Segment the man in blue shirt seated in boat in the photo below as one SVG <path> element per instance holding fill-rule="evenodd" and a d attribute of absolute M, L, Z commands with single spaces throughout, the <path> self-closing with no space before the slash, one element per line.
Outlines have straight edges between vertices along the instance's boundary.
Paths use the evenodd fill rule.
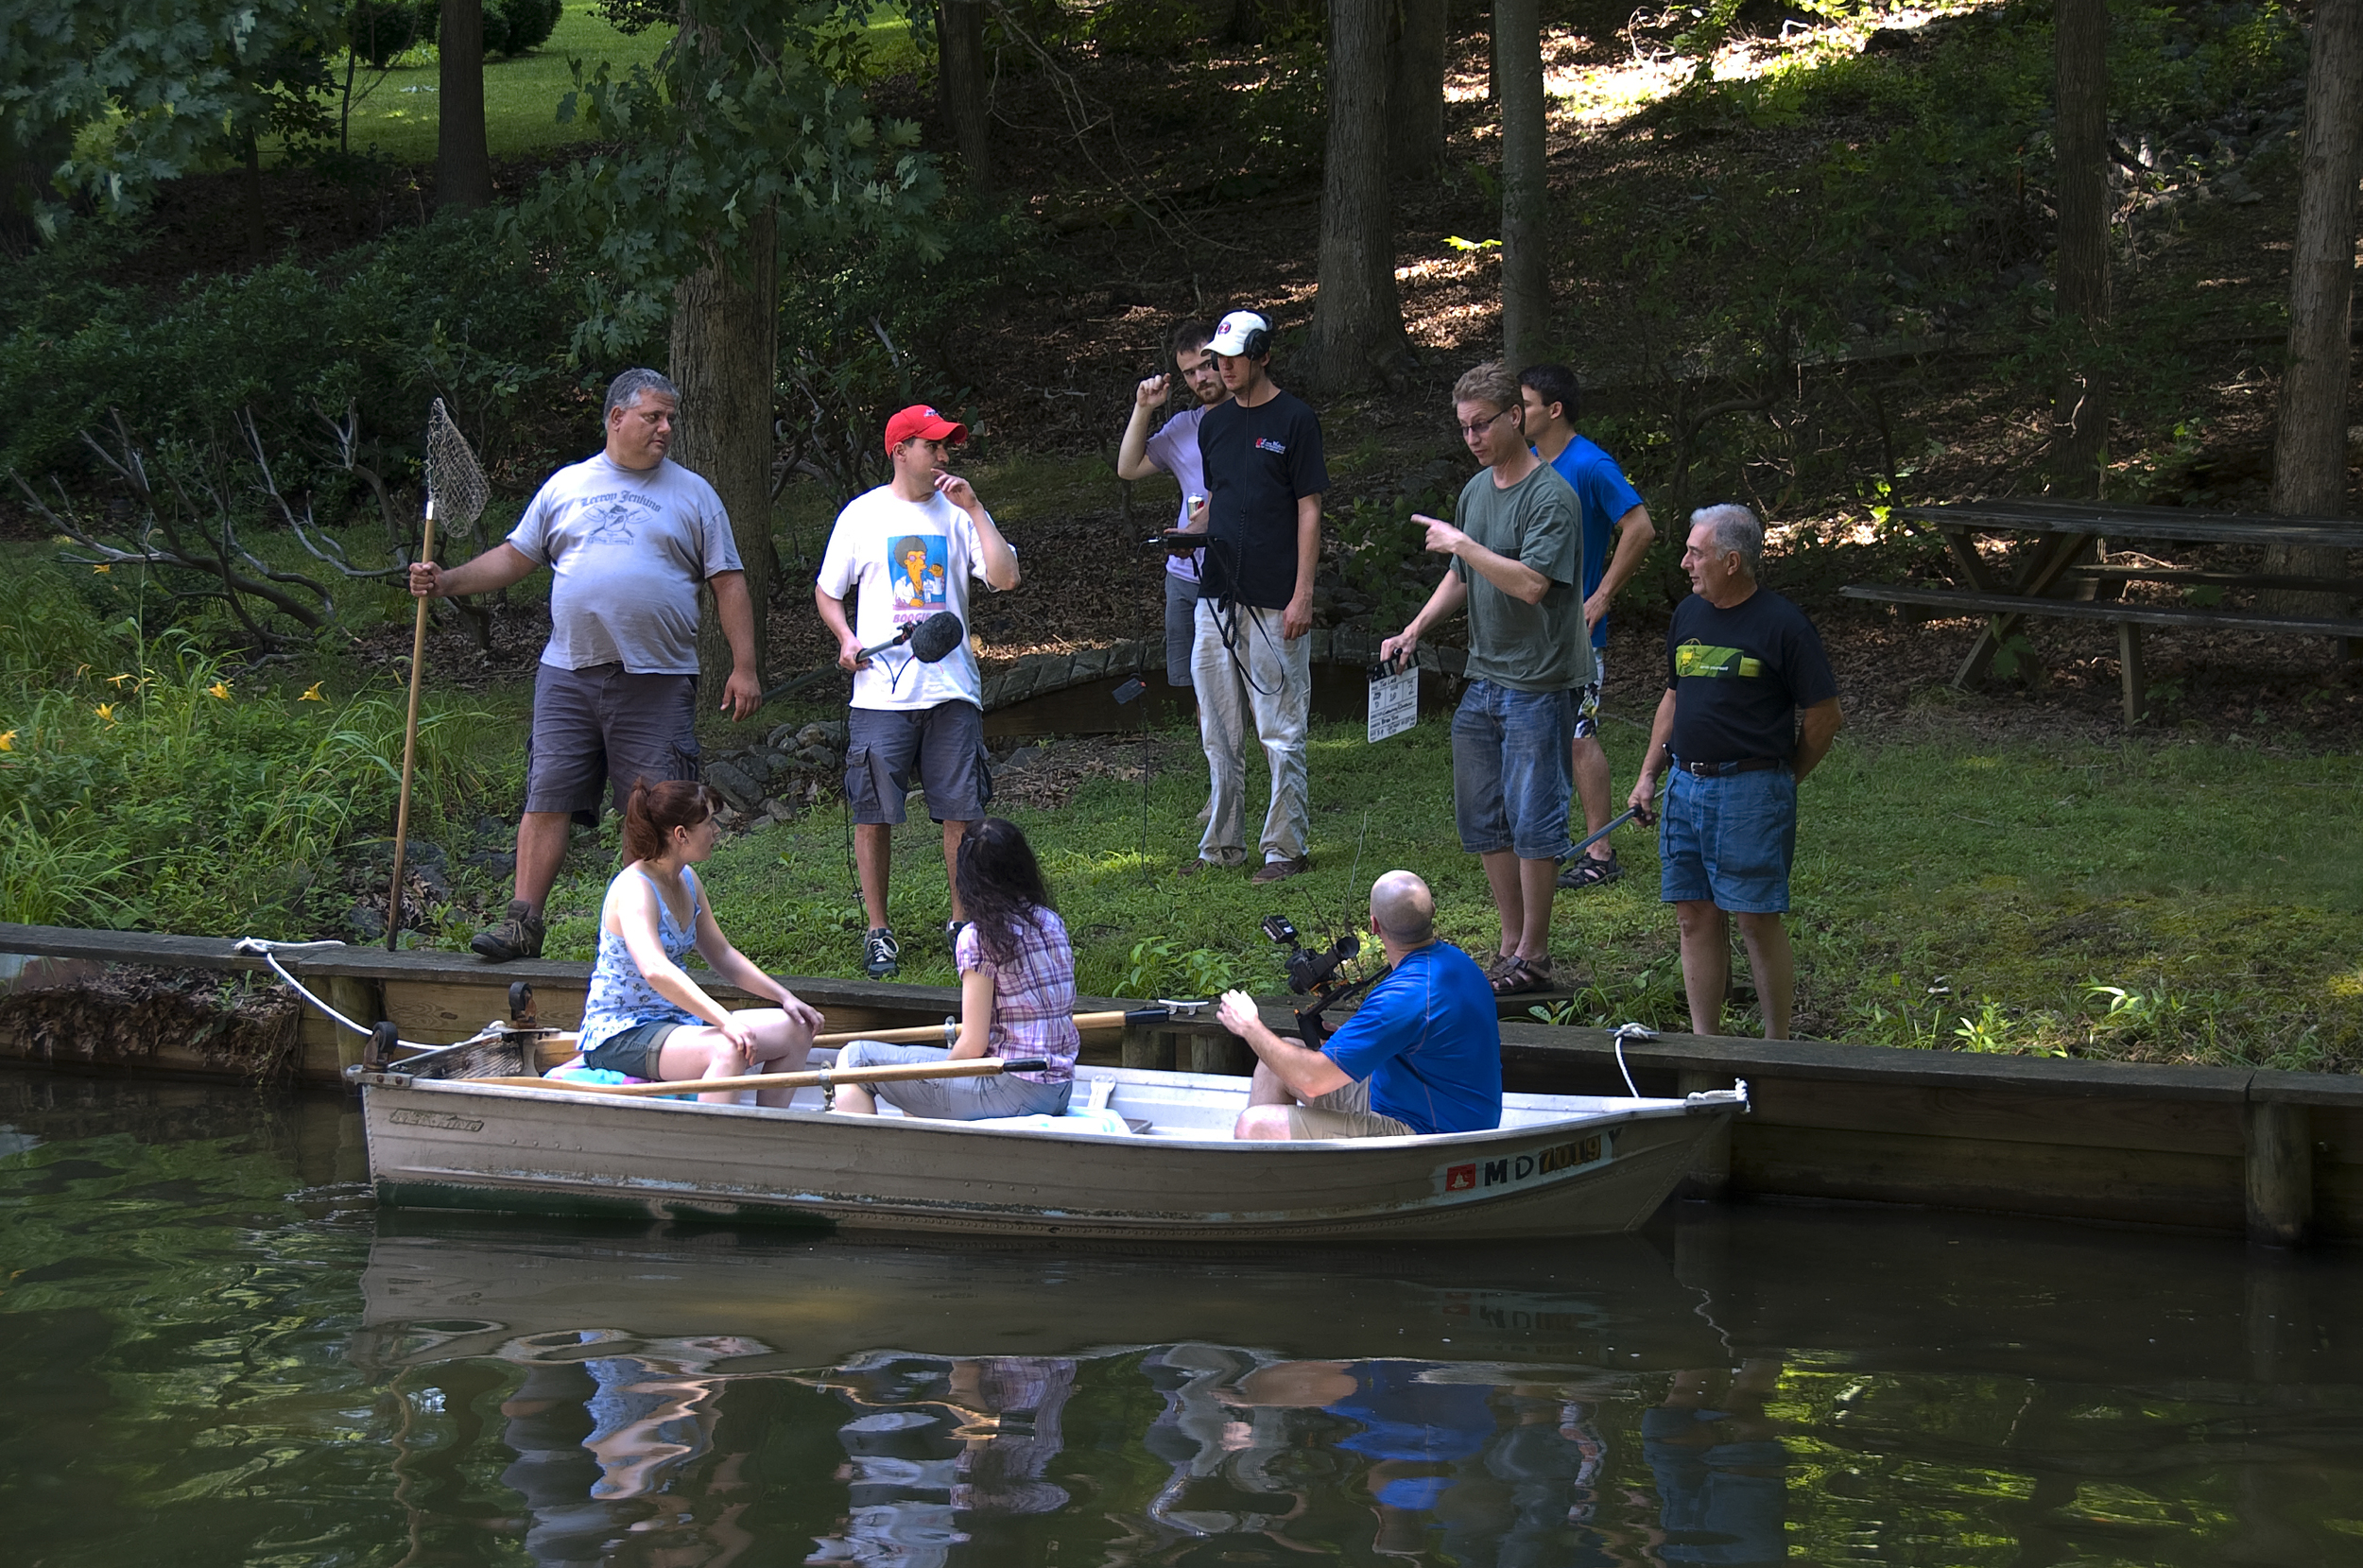
<path fill-rule="evenodd" d="M 1498 1127 L 1503 1100 L 1498 1018 L 1492 987 L 1475 961 L 1458 947 L 1435 938 L 1433 896 L 1422 878 L 1396 870 L 1381 877 L 1371 891 L 1371 930 L 1379 937 L 1391 968 L 1347 1023 L 1319 1051 L 1279 1037 L 1262 1023 L 1254 999 L 1239 990 L 1224 993 L 1217 1016 L 1224 1026 L 1246 1041 L 1258 1056 L 1248 1108 L 1235 1124 L 1234 1138 L 1266 1140 L 1369 1138 L 1484 1130 Z"/>

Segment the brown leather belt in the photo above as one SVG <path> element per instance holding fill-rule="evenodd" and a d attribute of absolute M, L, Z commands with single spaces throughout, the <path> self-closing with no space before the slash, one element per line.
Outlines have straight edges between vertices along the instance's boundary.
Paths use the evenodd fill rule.
<path fill-rule="evenodd" d="M 1773 768 L 1785 766 L 1780 759 L 1765 758 L 1751 758 L 1730 762 L 1696 762 L 1675 759 L 1675 767 L 1698 778 L 1710 778 Z"/>

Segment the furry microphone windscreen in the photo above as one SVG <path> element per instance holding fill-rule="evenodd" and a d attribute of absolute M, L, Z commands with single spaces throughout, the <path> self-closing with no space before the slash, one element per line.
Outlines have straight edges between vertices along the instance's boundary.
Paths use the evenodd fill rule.
<path fill-rule="evenodd" d="M 918 661 L 929 663 L 940 662 L 958 646 L 964 638 L 964 626 L 956 614 L 946 611 L 932 614 L 915 628 L 910 636 L 908 645 L 912 654 Z"/>

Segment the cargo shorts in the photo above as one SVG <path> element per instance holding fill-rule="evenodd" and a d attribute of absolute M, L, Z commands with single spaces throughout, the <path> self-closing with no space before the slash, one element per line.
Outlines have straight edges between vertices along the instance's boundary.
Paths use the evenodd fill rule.
<path fill-rule="evenodd" d="M 699 749 L 695 731 L 695 676 L 630 673 L 618 663 L 569 670 L 546 663 L 539 664 L 527 751 L 526 813 L 565 813 L 588 827 L 597 825 L 602 784 L 609 784 L 615 808 L 621 812 L 637 782 L 698 781 L 700 775 Z"/>

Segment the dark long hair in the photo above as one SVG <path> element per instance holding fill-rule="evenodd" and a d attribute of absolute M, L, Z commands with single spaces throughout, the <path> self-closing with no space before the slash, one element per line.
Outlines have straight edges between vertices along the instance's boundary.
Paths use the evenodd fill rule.
<path fill-rule="evenodd" d="M 636 782 L 626 805 L 622 836 L 628 857 L 635 861 L 659 859 L 670 845 L 670 832 L 674 827 L 693 828 L 714 815 L 719 799 L 700 782 L 667 781 L 653 784 L 643 779 Z"/>
<path fill-rule="evenodd" d="M 957 858 L 956 883 L 966 917 L 975 923 L 985 956 L 996 965 L 1014 959 L 1022 931 L 1032 924 L 1034 909 L 1056 911 L 1034 853 L 1022 831 L 1007 819 L 986 817 L 972 826 L 962 839 Z"/>

